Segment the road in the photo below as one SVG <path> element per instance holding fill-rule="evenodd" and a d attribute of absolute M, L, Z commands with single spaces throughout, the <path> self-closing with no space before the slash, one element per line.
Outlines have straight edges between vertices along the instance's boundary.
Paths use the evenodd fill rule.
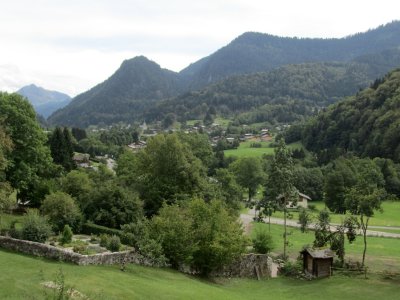
<path fill-rule="evenodd" d="M 376 229 L 374 230 L 367 230 L 367 236 L 383 237 L 394 238 L 400 238 L 400 233 L 392 233 L 379 231 L 379 229 L 391 229 L 400 230 L 400 227 L 396 227 L 374 226 L 369 226 L 370 229 Z M 251 228 L 251 222 L 253 222 L 254 214 L 254 208 L 245 213 L 240 215 L 240 218 L 242 222 L 246 232 L 249 232 Z M 271 224 L 275 224 L 282 225 L 284 224 L 284 220 L 280 218 L 271 217 L 270 220 Z M 294 227 L 300 227 L 300 225 L 297 221 L 290 219 L 286 219 L 287 226 Z M 331 224 L 331 229 L 332 231 L 336 230 L 336 226 L 339 224 Z M 309 228 L 314 228 L 316 224 L 310 224 Z M 264 218 L 264 222 L 268 224 L 268 218 Z"/>

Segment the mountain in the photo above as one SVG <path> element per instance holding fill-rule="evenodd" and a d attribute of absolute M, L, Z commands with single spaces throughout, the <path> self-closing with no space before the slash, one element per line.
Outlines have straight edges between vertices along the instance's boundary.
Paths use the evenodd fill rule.
<path fill-rule="evenodd" d="M 63 107 L 67 105 L 70 101 L 71 97 L 66 94 L 55 91 L 50 91 L 32 84 L 31 85 L 25 86 L 18 90 L 17 93 L 27 98 L 34 108 L 36 112 L 46 118 L 58 109 Z"/>
<path fill-rule="evenodd" d="M 400 69 L 391 72 L 381 79 L 376 80 L 370 87 L 358 93 L 354 96 L 339 102 L 330 107 L 315 118 L 310 120 L 306 126 L 302 135 L 303 142 L 308 149 L 321 154 L 322 153 L 328 151 L 332 154 L 350 151 L 360 156 L 392 158 L 395 162 L 400 162 Z"/>
<path fill-rule="evenodd" d="M 301 119 L 301 110 L 306 115 L 318 108 L 335 101 L 340 97 L 349 95 L 366 86 L 377 77 L 400 65 L 400 22 L 393 22 L 379 28 L 340 39 L 310 39 L 286 38 L 258 33 L 246 33 L 238 37 L 227 46 L 191 65 L 178 73 L 163 69 L 155 63 L 142 56 L 124 61 L 121 66 L 110 78 L 86 92 L 75 97 L 69 105 L 50 116 L 49 122 L 54 124 L 85 127 L 92 124 L 110 124 L 122 121 L 129 123 L 147 118 L 158 119 L 167 112 L 172 112 L 186 119 L 191 116 L 204 114 L 204 108 L 195 109 L 203 103 L 220 106 L 220 112 L 227 114 L 234 112 L 242 113 L 273 102 L 274 107 L 263 107 L 265 120 L 270 109 L 284 111 L 301 102 L 294 116 L 286 118 L 287 121 Z M 272 117 L 277 121 L 287 122 L 286 119 Z M 290 83 L 290 88 L 284 86 Z M 226 106 L 224 113 L 222 105 Z M 279 107 L 280 102 L 285 105 Z M 265 75 L 255 74 L 260 72 Z M 311 77 L 307 78 L 310 71 Z"/>
<path fill-rule="evenodd" d="M 180 121 L 192 119 L 201 119 L 205 117 L 207 110 L 211 107 L 220 115 L 230 118 L 235 117 L 240 123 L 245 124 L 264 122 L 277 123 L 289 123 L 302 120 L 306 117 L 314 114 L 319 110 L 339 100 L 344 97 L 353 95 L 359 90 L 366 87 L 378 77 L 385 75 L 389 71 L 400 66 L 400 50 L 390 50 L 380 54 L 365 55 L 357 58 L 350 62 L 329 62 L 286 65 L 268 72 L 264 72 L 233 76 L 210 85 L 203 89 L 182 94 L 174 98 L 161 101 L 149 109 L 144 118 L 149 121 L 160 120 L 168 113 L 174 113 Z"/>
<path fill-rule="evenodd" d="M 196 89 L 235 74 L 246 74 L 270 70 L 283 65 L 304 63 L 308 62 L 349 61 L 359 56 L 380 52 L 386 49 L 396 48 L 400 47 L 400 21 L 395 21 L 384 26 L 365 32 L 338 39 L 321 39 L 280 37 L 256 32 L 247 32 L 238 37 L 229 44 L 209 56 L 197 61 L 181 71 L 180 74 L 184 79 L 186 86 L 190 89 Z"/>
<path fill-rule="evenodd" d="M 54 113 L 49 119 L 50 123 L 63 125 L 84 127 L 94 124 L 104 123 L 109 124 L 116 123 L 122 121 L 131 123 L 139 113 L 145 110 L 159 100 L 177 95 L 181 89 L 178 74 L 174 72 L 164 69 L 154 62 L 149 60 L 143 56 L 139 56 L 129 60 L 125 60 L 120 67 L 110 78 L 94 87 L 88 91 L 77 96 L 73 100 L 68 106 Z"/>

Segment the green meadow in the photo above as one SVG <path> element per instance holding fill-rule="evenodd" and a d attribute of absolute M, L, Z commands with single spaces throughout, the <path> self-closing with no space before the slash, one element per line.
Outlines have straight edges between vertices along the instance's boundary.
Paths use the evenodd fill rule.
<path fill-rule="evenodd" d="M 5 251 L 0 249 L 0 299 L 44 299 L 52 294 L 52 290 L 43 287 L 41 283 L 54 280 L 61 269 L 65 279 L 65 286 L 73 288 L 91 299 L 158 299 L 225 299 L 229 300 L 244 299 L 263 299 L 284 300 L 288 299 L 309 300 L 320 300 L 322 290 L 324 299 L 350 299 L 354 300 L 383 299 L 387 300 L 398 299 L 399 280 L 386 280 L 378 275 L 372 275 L 367 279 L 360 277 L 351 278 L 346 276 L 337 275 L 328 279 L 309 281 L 285 278 L 267 279 L 259 281 L 250 279 L 224 279 L 213 281 L 186 275 L 170 269 L 158 269 L 133 265 L 129 265 L 123 273 L 118 266 L 78 266 L 24 255 Z M 55 297 L 46 299 L 60 299 Z"/>

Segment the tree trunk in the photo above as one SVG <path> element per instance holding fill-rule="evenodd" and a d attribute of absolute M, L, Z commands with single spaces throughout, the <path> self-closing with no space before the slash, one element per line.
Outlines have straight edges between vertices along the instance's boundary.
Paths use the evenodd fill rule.
<path fill-rule="evenodd" d="M 268 219 L 269 217 L 268 221 L 269 227 L 269 234 L 271 231 L 271 224 L 270 217 L 271 219 L 271 214 L 269 213 Z"/>
<path fill-rule="evenodd" d="M 366 234 L 368 225 L 369 217 L 367 217 L 366 221 L 364 224 L 364 219 L 362 214 L 360 219 L 361 221 L 362 230 L 363 232 L 363 236 L 364 248 L 363 253 L 362 262 L 361 266 L 364 267 L 366 253 L 367 247 L 367 238 Z"/>
<path fill-rule="evenodd" d="M 285 261 L 287 257 L 286 254 L 287 238 L 287 230 L 286 223 L 287 215 L 286 202 L 285 200 L 284 215 L 284 250 L 283 257 L 284 255 L 284 259 Z"/>

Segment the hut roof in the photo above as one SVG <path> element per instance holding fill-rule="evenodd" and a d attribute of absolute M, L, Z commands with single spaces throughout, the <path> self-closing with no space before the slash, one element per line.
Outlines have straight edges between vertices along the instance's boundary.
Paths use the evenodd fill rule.
<path fill-rule="evenodd" d="M 334 256 L 334 254 L 332 250 L 328 249 L 317 249 L 307 248 L 303 250 L 302 249 L 301 253 L 305 253 L 306 252 L 310 254 L 313 258 L 333 258 Z"/>

